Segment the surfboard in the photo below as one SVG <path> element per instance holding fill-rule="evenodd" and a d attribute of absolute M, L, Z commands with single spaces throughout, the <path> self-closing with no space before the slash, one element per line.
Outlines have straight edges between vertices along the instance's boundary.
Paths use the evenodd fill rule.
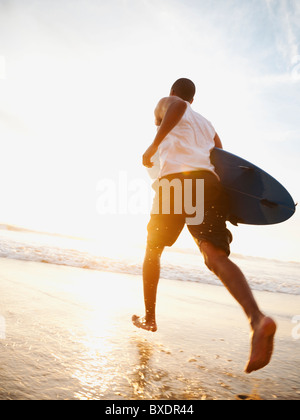
<path fill-rule="evenodd" d="M 235 225 L 239 223 L 243 224 L 258 225 L 266 225 L 277 224 L 285 221 L 292 217 L 295 212 L 295 204 L 293 199 L 287 190 L 274 178 L 263 170 L 248 161 L 226 151 L 218 148 L 214 148 L 211 154 L 211 161 L 215 167 L 216 172 L 220 178 L 221 183 L 227 195 L 229 203 L 229 215 L 228 220 Z"/>

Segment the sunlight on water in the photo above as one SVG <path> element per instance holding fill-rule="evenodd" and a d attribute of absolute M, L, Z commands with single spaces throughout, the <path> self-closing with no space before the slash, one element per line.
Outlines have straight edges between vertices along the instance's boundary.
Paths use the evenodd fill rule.
<path fill-rule="evenodd" d="M 107 338 L 110 332 L 101 326 L 94 331 L 89 329 L 92 325 L 86 325 L 87 331 L 87 336 L 80 341 L 85 350 L 80 355 L 80 357 L 74 360 L 73 372 L 71 376 L 79 382 L 79 391 L 75 393 L 74 397 L 80 399 L 84 399 L 101 398 L 107 391 L 113 379 L 114 371 L 110 363 L 109 353 L 112 351 L 112 345 L 108 343 Z"/>
<path fill-rule="evenodd" d="M 94 399 L 100 399 L 111 392 L 111 388 L 119 375 L 120 363 L 118 354 L 123 349 L 117 344 L 119 339 L 118 322 L 117 318 L 119 314 L 116 308 L 122 308 L 127 295 L 120 279 L 113 275 L 108 275 L 105 285 L 97 277 L 89 279 L 88 283 L 77 284 L 76 295 L 85 304 L 87 311 L 86 317 L 82 319 L 81 328 L 84 332 L 82 336 L 77 338 L 79 344 L 82 350 L 74 359 L 72 377 L 79 382 L 80 391 L 76 392 L 74 397 L 81 400 Z M 130 295 L 128 300 L 130 303 Z"/>

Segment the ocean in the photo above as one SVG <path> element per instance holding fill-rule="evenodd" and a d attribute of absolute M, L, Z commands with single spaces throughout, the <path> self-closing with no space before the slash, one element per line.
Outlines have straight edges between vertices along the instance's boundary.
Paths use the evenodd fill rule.
<path fill-rule="evenodd" d="M 86 240 L 16 229 L 2 225 L 0 232 L 0 257 L 76 267 L 94 270 L 137 275 L 141 275 L 144 250 L 142 245 L 120 250 L 115 249 L 114 245 L 108 246 L 104 241 Z M 233 254 L 231 258 L 243 271 L 252 289 L 256 290 L 295 295 L 300 295 L 300 262 L 274 260 Z M 192 282 L 216 285 L 220 285 L 220 281 L 207 269 L 197 249 L 193 250 L 185 250 L 174 247 L 165 251 L 162 258 L 161 278 L 184 282 Z"/>

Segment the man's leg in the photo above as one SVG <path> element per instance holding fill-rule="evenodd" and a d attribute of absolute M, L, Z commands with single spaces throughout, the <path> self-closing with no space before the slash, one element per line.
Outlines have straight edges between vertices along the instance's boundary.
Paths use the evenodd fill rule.
<path fill-rule="evenodd" d="M 157 288 L 160 276 L 160 261 L 162 252 L 164 248 L 152 248 L 149 246 L 147 246 L 146 253 L 143 266 L 143 285 L 144 291 L 145 313 L 145 317 L 139 317 L 133 314 L 132 320 L 135 326 L 142 328 L 146 330 L 154 332 L 157 330 L 156 317 L 156 304 Z"/>
<path fill-rule="evenodd" d="M 262 368 L 268 364 L 272 356 L 274 336 L 276 331 L 276 323 L 270 318 L 265 316 L 260 310 L 257 304 L 249 286 L 242 272 L 228 257 L 225 251 L 216 247 L 207 241 L 202 241 L 200 248 L 205 260 L 206 265 L 213 273 L 217 275 L 232 295 L 243 308 L 249 320 L 252 331 L 252 345 L 250 358 L 245 370 L 248 373 Z"/>

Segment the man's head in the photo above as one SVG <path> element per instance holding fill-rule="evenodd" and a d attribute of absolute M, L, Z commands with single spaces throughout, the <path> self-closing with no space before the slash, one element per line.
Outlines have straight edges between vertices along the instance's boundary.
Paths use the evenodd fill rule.
<path fill-rule="evenodd" d="M 184 100 L 189 102 L 192 103 L 193 101 L 196 90 L 195 84 L 190 80 L 186 78 L 179 78 L 173 85 L 171 89 L 170 95 L 173 96 L 177 96 Z"/>

